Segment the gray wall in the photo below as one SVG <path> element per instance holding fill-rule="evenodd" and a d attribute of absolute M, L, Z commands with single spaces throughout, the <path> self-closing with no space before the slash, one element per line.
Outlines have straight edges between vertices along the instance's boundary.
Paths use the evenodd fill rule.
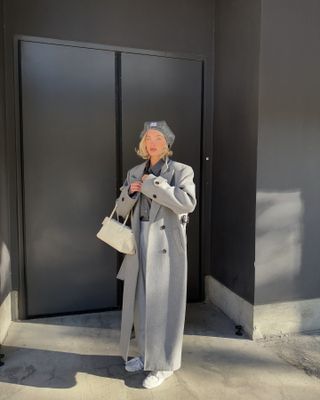
<path fill-rule="evenodd" d="M 7 178 L 5 166 L 6 157 L 6 153 L 5 149 L 6 145 L 5 134 L 5 116 L 4 93 L 4 85 L 3 74 L 4 70 L 3 47 L 3 33 L 0 29 L 0 75 L 3 79 L 0 79 L 0 344 L 5 333 L 4 329 L 8 321 L 11 317 L 9 307 L 4 308 L 4 302 L 8 303 L 8 296 L 11 290 L 11 282 L 10 263 L 9 250 L 10 246 L 9 233 L 8 197 L 7 184 Z M 0 21 L 2 27 L 3 23 L 2 2 L 0 0 Z"/>
<path fill-rule="evenodd" d="M 320 232 L 320 91 L 320 0 L 263 0 L 262 5 L 260 85 L 259 108 L 259 126 L 257 180 L 256 275 L 255 303 L 260 304 L 320 297 L 320 248 L 319 244 Z"/>
<path fill-rule="evenodd" d="M 4 82 L 1 78 L 0 83 L 0 305 L 2 303 L 10 291 L 10 274 L 6 265 L 6 255 L 9 245 L 9 230 L 8 207 L 7 177 L 5 168 L 6 154 L 5 150 L 6 144 L 4 132 L 5 120 L 4 88 Z M 3 34 L 1 29 L 0 34 L 0 72 L 2 78 L 3 76 L 3 70 L 4 66 L 3 57 Z M 0 20 L 2 26 L 2 6 L 0 12 Z"/>
<path fill-rule="evenodd" d="M 256 169 L 256 157 L 258 114 L 258 76 L 260 21 L 260 1 L 252 0 L 217 0 L 215 12 L 215 54 L 213 160 L 213 208 L 212 229 L 213 241 L 212 254 L 213 262 L 211 272 L 213 277 L 243 298 L 252 303 L 254 299 L 254 253 L 255 231 Z"/>
<path fill-rule="evenodd" d="M 18 177 L 15 165 L 15 133 L 13 62 L 13 39 L 15 34 L 36 36 L 75 41 L 81 41 L 111 45 L 177 53 L 203 55 L 205 59 L 204 82 L 204 96 L 205 104 L 202 148 L 205 155 L 211 156 L 209 162 L 202 160 L 201 182 L 196 183 L 202 186 L 203 196 L 200 203 L 202 220 L 206 219 L 206 226 L 209 226 L 211 211 L 211 160 L 212 138 L 213 42 L 213 24 L 214 2 L 210 0 L 164 0 L 160 2 L 119 0 L 102 1 L 98 0 L 69 0 L 64 2 L 52 0 L 4 0 L 5 37 L 7 105 L 7 119 L 9 168 L 7 172 L 9 176 L 11 232 L 12 239 L 10 250 L 12 258 L 12 280 L 14 289 L 20 289 L 19 282 L 18 256 L 19 252 L 17 237 L 16 181 Z M 209 271 L 211 240 L 203 240 L 201 252 L 202 256 L 202 270 Z"/>
<path fill-rule="evenodd" d="M 319 247 L 320 199 L 319 169 L 320 165 L 320 55 L 319 51 L 320 33 L 320 2 L 316 0 L 230 0 L 172 1 L 152 2 L 71 0 L 64 2 L 49 0 L 4 0 L 6 64 L 0 63 L 0 238 L 10 253 L 13 265 L 17 266 L 16 215 L 15 203 L 16 193 L 13 82 L 13 61 L 12 42 L 14 33 L 172 52 L 203 54 L 206 58 L 204 93 L 205 94 L 203 155 L 209 155 L 213 147 L 213 160 L 203 164 L 202 176 L 203 194 L 202 221 L 209 221 L 212 201 L 212 243 L 208 234 L 203 242 L 203 267 L 219 281 L 249 302 L 259 304 L 290 300 L 320 297 Z M 11 288 L 9 264 L 0 266 L 1 291 L 0 302 L 6 297 Z M 4 109 L 3 66 L 6 70 L 6 124 L 8 132 L 7 144 L 4 135 Z M 213 82 L 213 27 L 215 23 L 215 59 L 214 104 L 212 104 Z M 20 271 L 13 268 L 13 289 L 18 288 Z M 5 148 L 10 168 L 5 170 Z M 213 140 L 212 135 L 212 109 L 214 109 Z M 210 266 L 210 250 L 212 246 L 212 266 Z M 3 42 L 1 37 L 0 49 L 1 55 Z M 8 195 L 12 205 L 9 210 Z M 214 194 L 211 202 L 211 186 Z"/>

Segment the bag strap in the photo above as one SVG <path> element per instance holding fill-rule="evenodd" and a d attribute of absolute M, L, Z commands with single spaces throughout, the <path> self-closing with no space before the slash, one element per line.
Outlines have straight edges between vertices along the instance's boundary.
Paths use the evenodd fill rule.
<path fill-rule="evenodd" d="M 130 214 L 131 212 L 131 218 L 132 216 L 132 207 L 130 211 L 127 215 L 122 225 L 123 226 L 125 225 L 127 221 Z M 116 210 L 117 204 L 118 203 L 116 203 L 114 208 L 110 216 L 110 220 L 112 218 Z M 118 219 L 118 214 L 117 216 L 117 221 Z"/>

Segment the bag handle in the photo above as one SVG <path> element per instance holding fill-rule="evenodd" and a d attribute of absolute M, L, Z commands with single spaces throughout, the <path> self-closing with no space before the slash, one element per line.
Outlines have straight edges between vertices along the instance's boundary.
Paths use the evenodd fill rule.
<path fill-rule="evenodd" d="M 125 225 L 130 214 L 130 213 L 131 212 L 132 214 L 132 208 L 131 211 L 130 211 L 127 215 L 122 225 L 123 226 Z M 110 220 L 112 218 L 116 210 L 117 204 L 118 203 L 116 203 L 114 208 L 110 216 Z M 118 214 L 117 216 L 117 221 L 118 219 Z M 110 221 L 109 219 L 108 224 Z"/>

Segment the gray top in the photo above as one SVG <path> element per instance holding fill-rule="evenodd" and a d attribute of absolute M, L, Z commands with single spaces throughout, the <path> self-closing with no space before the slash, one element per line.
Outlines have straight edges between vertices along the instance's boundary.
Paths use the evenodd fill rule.
<path fill-rule="evenodd" d="M 140 202 L 140 220 L 147 221 L 149 220 L 149 213 L 151 205 L 152 199 L 140 192 L 141 199 Z M 150 166 L 150 159 L 146 164 L 144 174 L 148 174 L 152 173 L 153 175 L 158 176 L 160 175 L 161 169 L 165 161 L 161 158 L 157 163 L 152 166 Z M 129 196 L 133 198 L 137 196 L 139 192 L 135 192 L 131 194 L 129 192 Z M 127 190 L 129 191 L 130 186 Z"/>

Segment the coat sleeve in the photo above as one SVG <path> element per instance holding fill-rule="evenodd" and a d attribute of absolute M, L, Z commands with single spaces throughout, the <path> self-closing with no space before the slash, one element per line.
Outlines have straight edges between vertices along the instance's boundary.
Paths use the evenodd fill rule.
<path fill-rule="evenodd" d="M 177 214 L 184 213 L 190 213 L 194 211 L 197 203 L 195 191 L 195 185 L 193 180 L 194 176 L 194 172 L 191 166 L 185 166 L 181 172 L 179 179 L 176 179 L 175 186 L 171 186 L 164 177 L 160 176 L 157 177 L 151 173 L 144 181 L 141 187 L 141 192 L 158 203 L 169 208 Z"/>
<path fill-rule="evenodd" d="M 132 195 L 129 195 L 129 171 L 123 184 L 120 188 L 120 192 L 121 191 L 119 196 L 116 200 L 116 206 L 117 204 L 116 210 L 117 216 L 122 216 L 120 217 L 125 218 L 133 207 L 138 199 L 139 195 L 138 191 Z"/>

